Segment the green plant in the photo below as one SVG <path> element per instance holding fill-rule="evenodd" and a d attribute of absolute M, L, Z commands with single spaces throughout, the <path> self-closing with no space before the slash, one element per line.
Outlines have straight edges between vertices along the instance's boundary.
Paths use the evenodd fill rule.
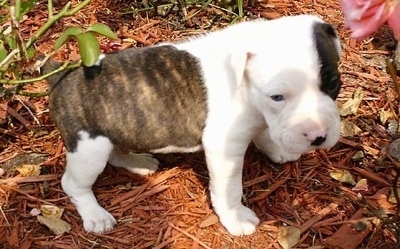
<path fill-rule="evenodd" d="M 132 14 L 136 14 L 140 12 L 146 11 L 150 11 L 158 15 L 165 16 L 172 10 L 176 10 L 178 9 L 183 12 L 184 19 L 189 19 L 196 15 L 203 10 L 209 7 L 213 7 L 221 10 L 235 17 L 234 18 L 233 22 L 239 19 L 244 17 L 244 0 L 180 0 L 144 0 L 134 7 L 132 5 L 130 9 L 122 12 L 123 15 Z M 187 7 L 195 6 L 202 7 L 193 13 L 188 14 Z M 254 0 L 250 0 L 248 3 L 253 4 Z M 218 2 L 217 6 L 215 3 Z"/>
<path fill-rule="evenodd" d="M 95 35 L 98 34 L 107 37 L 111 39 L 117 39 L 117 36 L 113 33 L 109 27 L 103 24 L 99 23 L 95 23 L 88 28 L 85 32 L 81 27 L 71 27 L 65 30 L 57 40 L 55 44 L 55 50 L 57 50 L 66 42 L 71 39 L 77 39 L 81 57 L 82 63 L 86 66 L 93 66 L 96 62 L 100 54 L 100 45 Z"/>
<path fill-rule="evenodd" d="M 26 40 L 23 39 L 19 30 L 20 22 L 24 14 L 28 13 L 35 5 L 37 0 L 18 0 L 12 5 L 6 0 L 0 1 L 0 27 L 4 27 L 0 31 L 0 96 L 6 96 L 16 94 L 40 97 L 48 93 L 31 93 L 23 90 L 23 86 L 28 83 L 32 83 L 46 78 L 52 75 L 68 68 L 73 68 L 80 65 L 66 63 L 58 69 L 45 75 L 32 78 L 24 79 L 23 74 L 25 73 L 21 69 L 22 64 L 29 61 L 36 52 L 33 44 L 46 32 L 51 28 L 51 26 L 62 18 L 73 15 L 90 3 L 90 0 L 85 0 L 73 8 L 71 6 L 71 2 L 66 3 L 56 15 L 53 11 L 53 0 L 48 0 L 48 16 L 46 22 L 33 34 Z M 87 66 L 93 65 L 96 61 L 100 52 L 100 46 L 94 34 L 99 34 L 111 38 L 117 38 L 108 27 L 102 24 L 93 24 L 84 33 L 82 28 L 78 27 L 69 28 L 62 33 L 56 44 L 55 49 L 59 48 L 68 40 L 72 38 L 77 39 L 82 55 L 83 64 Z"/>

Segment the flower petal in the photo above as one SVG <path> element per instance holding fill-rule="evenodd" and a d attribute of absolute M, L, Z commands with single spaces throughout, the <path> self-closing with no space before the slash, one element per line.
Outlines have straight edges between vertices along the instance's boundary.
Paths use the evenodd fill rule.
<path fill-rule="evenodd" d="M 351 38 L 363 39 L 376 31 L 387 21 L 389 14 L 389 6 L 386 0 L 341 0 L 343 12 L 345 17 L 345 26 L 352 31 Z"/>
<path fill-rule="evenodd" d="M 390 15 L 388 19 L 388 23 L 392 30 L 395 38 L 398 41 L 400 41 L 400 4 L 399 2 L 395 2 L 396 5 L 392 7 Z"/>

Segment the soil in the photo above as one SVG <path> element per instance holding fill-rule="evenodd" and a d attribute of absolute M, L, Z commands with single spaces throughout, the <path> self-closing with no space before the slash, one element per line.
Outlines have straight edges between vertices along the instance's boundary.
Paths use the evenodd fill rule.
<path fill-rule="evenodd" d="M 211 207 L 207 189 L 208 179 L 203 153 L 162 155 L 155 155 L 161 162 L 161 170 L 147 178 L 133 175 L 124 170 L 108 166 L 93 187 L 99 203 L 113 214 L 119 222 L 114 230 L 101 234 L 91 234 L 84 231 L 80 217 L 59 184 L 65 165 L 65 151 L 62 140 L 49 114 L 47 97 L 38 98 L 19 96 L 0 99 L 0 245 L 5 248 L 284 248 L 280 245 L 292 237 L 295 241 L 293 248 L 399 248 L 400 234 L 397 200 L 400 200 L 392 186 L 398 186 L 399 163 L 396 158 L 396 144 L 392 144 L 398 137 L 399 98 L 395 89 L 395 81 L 388 72 L 385 60 L 391 57 L 396 44 L 388 28 L 384 27 L 367 39 L 360 41 L 349 38 L 350 31 L 345 28 L 339 1 L 315 0 L 292 1 L 288 0 L 270 0 L 245 4 L 244 20 L 259 18 L 273 19 L 283 16 L 302 14 L 318 15 L 335 26 L 341 39 L 343 51 L 340 65 L 343 87 L 338 98 L 338 105 L 342 106 L 353 98 L 360 105 L 352 104 L 353 112 L 342 116 L 343 124 L 347 128 L 337 144 L 332 149 L 314 151 L 304 155 L 297 161 L 279 165 L 271 162 L 252 146 L 248 149 L 244 167 L 244 203 L 257 213 L 262 221 L 253 235 L 238 237 L 230 236 L 219 222 Z M 48 54 L 53 50 L 54 42 L 66 26 L 86 26 L 99 22 L 106 24 L 119 36 L 120 49 L 153 45 L 162 41 L 175 41 L 190 36 L 222 28 L 230 24 L 236 17 L 215 1 L 206 7 L 200 2 L 184 8 L 178 4 L 169 13 L 162 15 L 151 10 L 136 12 L 131 10 L 143 7 L 140 2 L 124 0 L 114 1 L 92 0 L 88 6 L 74 15 L 57 22 L 35 45 L 37 54 Z M 33 212 L 46 204 L 63 208 L 64 212 L 61 218 L 71 226 L 70 231 L 57 235 L 41 223 Z M 20 32 L 27 39 L 47 20 L 47 2 L 41 0 L 21 23 Z M 73 40 L 57 52 L 54 58 L 61 61 L 78 59 L 80 55 Z M 43 92 L 47 90 L 46 82 L 40 81 L 25 87 L 26 91 Z M 21 176 L 29 169 L 29 165 L 40 166 L 40 173 Z M 351 173 L 353 181 L 347 181 L 333 174 Z M 66 1 L 54 1 L 56 11 L 60 10 Z M 109 46 L 109 40 L 100 38 L 103 48 Z"/>

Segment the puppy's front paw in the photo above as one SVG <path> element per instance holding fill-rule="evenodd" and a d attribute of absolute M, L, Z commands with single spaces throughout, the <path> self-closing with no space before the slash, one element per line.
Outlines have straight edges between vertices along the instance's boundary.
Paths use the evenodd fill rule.
<path fill-rule="evenodd" d="M 100 206 L 96 205 L 97 206 L 86 206 L 78 210 L 83 220 L 84 229 L 88 232 L 101 233 L 112 230 L 116 222 L 115 218 L 108 212 Z"/>
<path fill-rule="evenodd" d="M 241 204 L 238 208 L 221 212 L 219 214 L 220 221 L 225 228 L 227 229 L 230 234 L 236 236 L 249 235 L 255 232 L 256 228 L 260 221 L 256 214 L 250 209 L 242 205 Z"/>

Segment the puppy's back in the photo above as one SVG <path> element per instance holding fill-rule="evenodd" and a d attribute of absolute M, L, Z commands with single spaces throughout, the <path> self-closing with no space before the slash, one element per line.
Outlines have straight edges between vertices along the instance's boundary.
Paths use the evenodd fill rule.
<path fill-rule="evenodd" d="M 179 147 L 193 147 L 200 143 L 206 115 L 206 92 L 199 61 L 188 52 L 177 50 L 174 46 L 167 45 L 144 48 L 137 48 L 124 50 L 117 53 L 108 54 L 93 68 L 81 68 L 61 73 L 48 79 L 51 87 L 49 109 L 64 139 L 68 150 L 75 151 L 79 131 L 86 131 L 93 137 L 100 135 L 106 136 L 116 145 L 136 151 L 147 151 L 173 145 Z"/>

